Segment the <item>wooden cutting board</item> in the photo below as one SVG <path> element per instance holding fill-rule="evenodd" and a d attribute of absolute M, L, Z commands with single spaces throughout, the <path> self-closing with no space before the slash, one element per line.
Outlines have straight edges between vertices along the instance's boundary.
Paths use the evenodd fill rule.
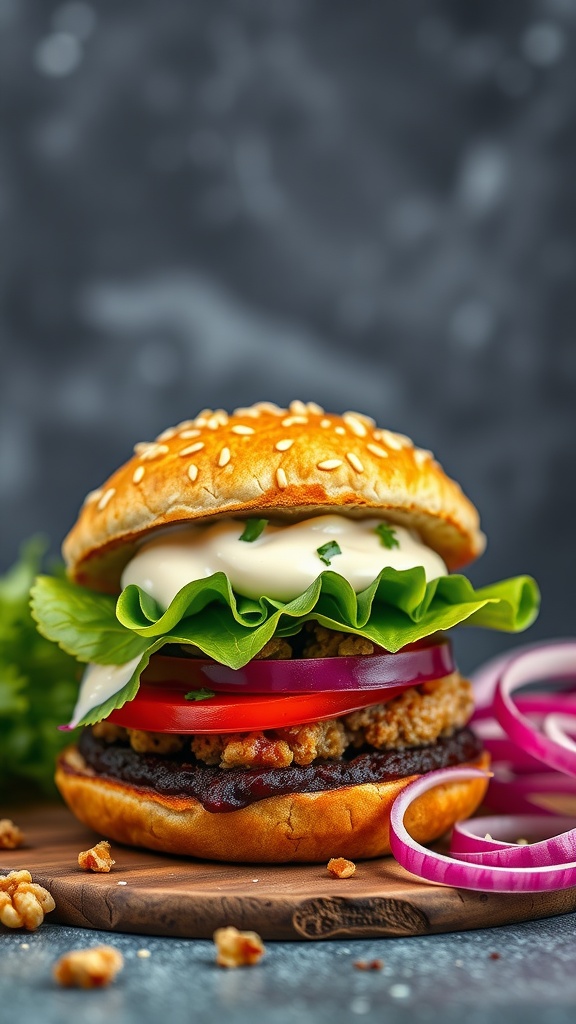
<path fill-rule="evenodd" d="M 101 838 L 76 821 L 65 808 L 57 806 L 12 814 L 25 833 L 27 845 L 16 851 L 0 851 L 0 874 L 15 869 L 30 869 L 34 880 L 48 888 L 57 903 L 49 921 L 110 931 L 197 938 L 210 938 L 217 927 L 228 925 L 257 931 L 264 939 L 292 939 L 309 940 L 417 935 L 464 930 L 506 924 L 561 914 L 576 909 L 576 888 L 545 894 L 488 894 L 431 885 L 408 875 L 391 857 L 358 863 L 355 875 L 349 879 L 330 878 L 324 865 L 230 865 L 161 855 L 112 844 L 116 865 L 109 874 L 84 873 L 77 865 L 77 855 Z"/>

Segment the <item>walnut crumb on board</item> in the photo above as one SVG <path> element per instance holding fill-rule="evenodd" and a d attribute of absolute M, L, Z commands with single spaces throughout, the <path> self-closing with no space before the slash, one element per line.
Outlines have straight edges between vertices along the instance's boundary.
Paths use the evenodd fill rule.
<path fill-rule="evenodd" d="M 213 935 L 217 951 L 216 963 L 221 967 L 234 968 L 241 966 L 251 966 L 257 964 L 264 954 L 265 950 L 262 940 L 257 933 L 249 931 L 243 932 L 238 930 L 234 927 L 218 928 Z"/>
<path fill-rule="evenodd" d="M 24 835 L 17 825 L 10 819 L 0 819 L 0 849 L 15 849 L 21 847 L 24 841 Z"/>
<path fill-rule="evenodd" d="M 116 862 L 111 856 L 110 851 L 111 847 L 108 841 L 102 840 L 89 850 L 78 853 L 78 864 L 83 870 L 101 873 L 105 873 L 110 872 L 111 868 Z"/>
<path fill-rule="evenodd" d="M 112 982 L 125 963 L 120 952 L 111 946 L 98 946 L 86 949 L 70 951 L 62 956 L 54 966 L 53 973 L 57 982 L 64 987 L 78 987 L 87 989 L 107 986 Z"/>
<path fill-rule="evenodd" d="M 355 863 L 345 858 L 331 858 L 327 865 L 327 870 L 333 877 L 343 879 L 351 877 L 355 873 L 356 867 Z"/>
<path fill-rule="evenodd" d="M 9 928 L 25 928 L 30 931 L 36 930 L 43 922 L 45 914 L 55 909 L 55 903 L 53 898 L 47 890 L 41 886 L 32 882 L 32 876 L 27 870 L 11 871 L 8 875 L 0 875 L 0 923 Z"/>

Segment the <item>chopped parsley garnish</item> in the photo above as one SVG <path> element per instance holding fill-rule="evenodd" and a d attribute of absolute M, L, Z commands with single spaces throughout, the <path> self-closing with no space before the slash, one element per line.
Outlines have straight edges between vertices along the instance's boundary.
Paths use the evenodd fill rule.
<path fill-rule="evenodd" d="M 193 701 L 199 701 L 214 697 L 216 692 L 203 688 L 202 688 L 198 690 L 193 690 L 185 694 L 185 699 Z"/>
<path fill-rule="evenodd" d="M 261 535 L 268 523 L 268 519 L 259 519 L 253 518 L 247 520 L 243 531 L 239 538 L 240 541 L 253 542 Z"/>
<path fill-rule="evenodd" d="M 331 564 L 331 559 L 336 556 L 342 554 L 340 547 L 336 541 L 332 540 L 323 545 L 317 549 L 317 554 L 324 564 L 329 565 Z"/>
<path fill-rule="evenodd" d="M 396 548 L 400 546 L 396 536 L 396 532 L 394 528 L 387 523 L 382 522 L 377 526 L 375 532 L 379 535 L 382 545 L 388 549 Z"/>

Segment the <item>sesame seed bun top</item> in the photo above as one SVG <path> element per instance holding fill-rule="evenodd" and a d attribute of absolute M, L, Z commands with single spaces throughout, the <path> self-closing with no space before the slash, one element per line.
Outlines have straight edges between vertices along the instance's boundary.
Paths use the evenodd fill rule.
<path fill-rule="evenodd" d="M 224 411 L 203 410 L 196 418 L 164 431 L 154 442 L 135 445 L 135 456 L 113 474 L 101 488 L 88 494 L 77 521 L 63 543 L 63 552 L 70 576 L 81 584 L 112 592 L 119 588 L 120 573 L 144 535 L 162 526 L 190 521 L 200 523 L 226 516 L 250 517 L 262 514 L 274 521 L 290 520 L 339 511 L 351 516 L 376 515 L 417 530 L 424 542 L 441 555 L 450 570 L 455 570 L 482 553 L 485 544 L 476 509 L 428 451 L 416 448 L 406 436 L 377 428 L 373 420 L 359 413 L 329 414 L 314 403 L 294 402 L 285 410 L 265 401 L 228 415 Z"/>

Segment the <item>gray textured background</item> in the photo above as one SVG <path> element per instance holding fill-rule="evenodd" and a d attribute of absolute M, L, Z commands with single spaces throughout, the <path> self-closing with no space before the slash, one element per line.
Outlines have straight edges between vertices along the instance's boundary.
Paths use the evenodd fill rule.
<path fill-rule="evenodd" d="M 0 567 L 10 564 L 22 539 L 40 529 L 57 545 L 73 520 L 82 497 L 130 454 L 132 445 L 205 406 L 228 407 L 258 400 L 313 399 L 336 411 L 358 408 L 432 449 L 480 507 L 490 549 L 471 574 L 477 584 L 527 570 L 541 582 L 545 605 L 532 637 L 567 634 L 574 631 L 576 391 L 575 298 L 576 0 L 405 0 L 397 4 L 360 0 L 80 0 L 0 0 L 1 177 Z M 463 661 L 471 665 L 510 642 L 497 634 L 467 631 Z"/>

